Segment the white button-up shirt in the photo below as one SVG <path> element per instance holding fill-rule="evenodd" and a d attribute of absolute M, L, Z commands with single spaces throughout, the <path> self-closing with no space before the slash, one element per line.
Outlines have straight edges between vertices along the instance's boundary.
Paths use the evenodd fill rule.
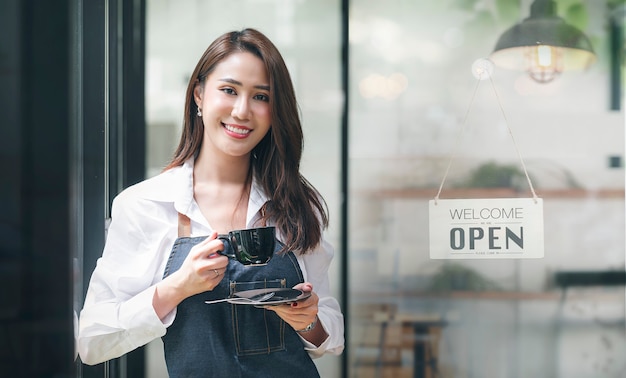
<path fill-rule="evenodd" d="M 213 231 L 194 200 L 193 191 L 193 161 L 189 160 L 184 165 L 169 170 L 126 189 L 113 200 L 112 216 L 103 253 L 92 275 L 79 320 L 78 351 L 84 363 L 94 364 L 118 357 L 163 335 L 176 316 L 176 309 L 167 315 L 163 322 L 156 314 L 152 304 L 156 284 L 161 281 L 165 266 L 178 232 L 178 212 L 187 215 L 191 221 L 191 237 L 210 235 Z M 331 296 L 329 284 L 328 269 L 335 252 L 330 244 L 323 240 L 316 249 L 305 254 L 296 255 L 305 280 L 311 283 L 319 298 L 318 320 L 329 336 L 319 348 L 303 339 L 303 345 L 312 357 L 319 357 L 325 353 L 340 354 L 344 349 L 343 317 L 337 300 Z M 268 199 L 253 179 L 246 219 L 247 227 L 253 227 L 259 216 L 259 210 Z"/>

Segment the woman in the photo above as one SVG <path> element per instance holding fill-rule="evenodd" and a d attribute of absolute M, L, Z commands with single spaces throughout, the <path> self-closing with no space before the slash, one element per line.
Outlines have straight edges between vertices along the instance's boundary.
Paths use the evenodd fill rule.
<path fill-rule="evenodd" d="M 287 68 L 279 52 L 269 39 L 253 28 L 221 35 L 208 47 L 195 68 L 187 89 L 182 137 L 172 161 L 161 174 L 124 190 L 113 202 L 112 217 L 103 254 L 92 276 L 80 319 L 78 347 L 82 362 L 94 364 L 118 357 L 158 337 L 163 337 L 168 371 L 171 377 L 225 376 L 230 377 L 319 377 L 312 359 L 326 353 L 339 354 L 343 351 L 343 318 L 337 301 L 329 294 L 328 269 L 334 250 L 324 241 L 322 233 L 328 222 L 325 204 L 320 195 L 299 173 L 303 138 L 294 91 Z M 228 231 L 275 225 L 278 242 L 274 256 L 265 266 L 246 266 L 219 253 L 230 247 L 217 236 Z M 303 294 L 300 300 L 263 307 L 228 303 L 205 304 L 207 300 L 230 297 L 238 291 L 270 287 L 299 289 Z"/>

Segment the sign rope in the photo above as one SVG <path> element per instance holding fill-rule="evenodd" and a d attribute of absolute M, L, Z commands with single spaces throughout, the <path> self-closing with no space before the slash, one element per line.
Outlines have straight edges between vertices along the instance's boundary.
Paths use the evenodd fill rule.
<path fill-rule="evenodd" d="M 515 139 L 497 91 L 488 68 L 491 63 L 486 59 L 482 64 L 474 68 L 476 71 L 477 82 L 475 87 L 462 123 L 461 129 L 457 135 L 457 139 L 449 160 L 442 180 L 437 193 L 434 199 L 434 204 L 436 205 L 450 170 L 452 163 L 455 158 L 461 141 L 461 137 L 465 130 L 468 117 L 472 107 L 479 85 L 483 78 L 488 77 L 495 95 L 498 105 L 503 117 L 506 126 L 517 153 L 535 203 L 537 203 L 537 198 L 538 198 L 533 186 L 525 164 Z"/>

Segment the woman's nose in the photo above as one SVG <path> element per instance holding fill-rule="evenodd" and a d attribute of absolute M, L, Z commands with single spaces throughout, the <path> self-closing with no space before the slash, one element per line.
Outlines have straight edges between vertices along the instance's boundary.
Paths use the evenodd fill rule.
<path fill-rule="evenodd" d="M 233 107 L 233 109 L 231 115 L 236 118 L 241 119 L 247 119 L 249 114 L 250 108 L 250 106 L 248 100 L 242 96 L 239 96 Z"/>

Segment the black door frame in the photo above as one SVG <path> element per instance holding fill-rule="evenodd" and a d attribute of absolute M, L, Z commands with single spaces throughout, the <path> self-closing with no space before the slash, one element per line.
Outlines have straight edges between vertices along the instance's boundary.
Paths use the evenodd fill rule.
<path fill-rule="evenodd" d="M 0 376 L 15 377 L 64 376 L 71 372 L 73 356 L 70 267 L 68 230 L 69 220 L 68 212 L 69 196 L 67 189 L 69 170 L 67 165 L 69 152 L 68 140 L 69 120 L 68 21 L 67 0 L 52 2 L 29 0 L 6 0 L 0 3 L 0 73 L 0 165 L 4 174 L 0 184 L 0 323 Z"/>
<path fill-rule="evenodd" d="M 73 60 L 72 81 L 73 85 L 72 160 L 72 222 L 74 231 L 74 257 L 82 271 L 81 280 L 75 288 L 75 301 L 81 305 L 92 272 L 104 246 L 105 232 L 113 198 L 124 188 L 142 180 L 145 172 L 145 108 L 144 99 L 145 53 L 145 0 L 73 0 L 71 4 Z M 145 373 L 145 363 L 144 348 L 140 348 L 122 357 L 94 366 L 89 366 L 76 362 L 77 377 L 143 377 Z"/>

